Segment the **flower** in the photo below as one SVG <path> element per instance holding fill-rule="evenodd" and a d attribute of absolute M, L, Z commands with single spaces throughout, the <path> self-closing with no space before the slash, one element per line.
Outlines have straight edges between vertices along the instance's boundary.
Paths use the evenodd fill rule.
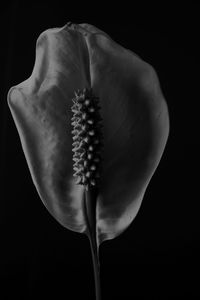
<path fill-rule="evenodd" d="M 125 230 L 135 217 L 140 207 L 147 186 L 158 165 L 165 147 L 169 132 L 169 122 L 168 109 L 155 70 L 138 56 L 114 42 L 107 34 L 91 25 L 87 24 L 68 24 L 63 27 L 46 30 L 38 38 L 36 48 L 36 59 L 32 74 L 27 80 L 11 88 L 8 94 L 8 103 L 14 119 L 32 178 L 41 199 L 48 210 L 64 227 L 74 231 L 84 233 L 87 229 L 86 218 L 84 211 L 84 185 L 76 185 L 76 181 L 73 175 L 73 168 L 71 124 L 73 99 L 76 91 L 92 88 L 95 96 L 99 98 L 103 126 L 102 130 L 104 145 L 102 152 L 102 164 L 101 183 L 99 187 L 96 206 L 96 228 L 98 244 L 105 240 L 113 238 Z"/>

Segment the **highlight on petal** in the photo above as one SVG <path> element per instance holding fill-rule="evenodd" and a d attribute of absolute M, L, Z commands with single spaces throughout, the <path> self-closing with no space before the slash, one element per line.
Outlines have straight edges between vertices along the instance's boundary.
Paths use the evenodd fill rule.
<path fill-rule="evenodd" d="M 103 126 L 102 130 L 104 143 L 104 148 L 101 154 L 103 162 L 102 166 L 101 183 L 99 187 L 96 208 L 96 228 L 98 245 L 105 240 L 116 237 L 128 227 L 137 214 L 149 182 L 159 163 L 166 144 L 169 132 L 169 119 L 167 106 L 159 84 L 158 76 L 152 66 L 145 62 L 131 51 L 124 48 L 116 43 L 104 32 L 89 24 L 69 25 L 60 28 L 50 29 L 41 34 L 36 44 L 36 60 L 32 75 L 25 81 L 11 89 L 8 94 L 8 101 L 20 138 L 33 181 L 44 204 L 52 215 L 66 228 L 79 232 L 87 232 L 87 218 L 84 208 L 84 189 L 82 185 L 77 185 L 73 176 L 73 168 L 71 124 L 73 99 L 76 91 L 86 88 L 91 89 L 99 99 Z"/>

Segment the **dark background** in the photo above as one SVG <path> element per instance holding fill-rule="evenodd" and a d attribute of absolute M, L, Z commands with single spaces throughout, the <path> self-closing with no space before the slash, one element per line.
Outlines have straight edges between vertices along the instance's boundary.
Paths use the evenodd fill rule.
<path fill-rule="evenodd" d="M 52 27 L 61 27 L 69 21 L 76 23 L 90 23 L 103 30 L 124 47 L 131 49 L 145 60 L 154 66 L 158 74 L 163 92 L 169 107 L 170 121 L 170 134 L 166 148 L 160 164 L 147 189 L 140 211 L 133 223 L 120 237 L 102 244 L 100 248 L 101 273 L 103 300 L 114 299 L 168 299 L 186 296 L 190 299 L 199 296 L 199 249 L 200 220 L 199 189 L 199 168 L 198 164 L 199 146 L 199 73 L 197 44 L 199 39 L 198 25 L 194 7 L 156 6 L 130 7 L 122 3 L 112 8 L 98 2 L 89 3 L 67 2 L 63 5 L 59 2 L 21 2 L 11 1 L 1 7 L 1 74 L 3 75 L 1 87 L 1 129 L 1 172 L 2 178 L 0 214 L 0 299 L 94 299 L 93 271 L 89 245 L 86 236 L 66 230 L 51 217 L 40 200 L 31 179 L 14 123 L 7 105 L 6 96 L 10 87 L 21 82 L 30 76 L 35 60 L 35 47 L 36 39 L 42 31 Z"/>

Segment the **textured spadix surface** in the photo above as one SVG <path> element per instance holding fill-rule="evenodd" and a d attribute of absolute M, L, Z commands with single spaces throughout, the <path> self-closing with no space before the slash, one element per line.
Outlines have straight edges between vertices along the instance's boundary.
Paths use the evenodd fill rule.
<path fill-rule="evenodd" d="M 135 217 L 138 211 L 148 184 L 161 158 L 167 139 L 169 131 L 169 122 L 167 106 L 161 91 L 158 78 L 153 68 L 132 52 L 122 47 L 116 43 L 105 33 L 91 25 L 85 24 L 75 25 L 71 24 L 60 28 L 49 29 L 42 33 L 37 40 L 35 64 L 31 76 L 23 82 L 11 88 L 8 94 L 8 103 L 18 131 L 23 149 L 34 184 L 44 204 L 50 213 L 65 227 L 76 232 L 86 232 L 87 223 L 84 211 L 84 187 L 76 184 L 73 175 L 71 120 L 71 113 L 72 99 L 76 90 L 86 88 L 92 88 L 95 95 L 99 98 L 103 127 L 104 148 L 102 155 L 102 171 L 96 208 L 96 224 L 98 245 L 104 240 L 114 238 L 127 228 Z"/>

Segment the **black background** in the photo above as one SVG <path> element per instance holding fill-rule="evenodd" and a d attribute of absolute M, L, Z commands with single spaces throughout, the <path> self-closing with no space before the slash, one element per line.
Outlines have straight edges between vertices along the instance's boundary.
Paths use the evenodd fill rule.
<path fill-rule="evenodd" d="M 165 151 L 159 166 L 148 187 L 140 211 L 133 223 L 120 237 L 102 244 L 100 248 L 101 273 L 103 300 L 112 299 L 170 299 L 174 296 L 191 298 L 199 296 L 199 236 L 200 232 L 199 177 L 199 168 L 198 164 L 199 148 L 199 73 L 197 44 L 199 39 L 199 34 L 195 12 L 195 7 L 172 7 L 164 5 L 144 7 L 128 6 L 122 3 L 112 8 L 100 2 L 87 3 L 67 2 L 63 5 L 59 2 L 20 2 L 12 1 L 1 7 L 1 74 L 3 74 L 1 89 L 1 168 L 2 181 L 0 207 L 0 299 L 94 299 L 93 271 L 89 243 L 86 236 L 66 230 L 51 217 L 41 202 L 32 182 L 14 123 L 7 105 L 6 96 L 10 87 L 21 82 L 30 76 L 35 60 L 35 47 L 36 39 L 42 31 L 52 27 L 61 27 L 69 21 L 76 23 L 90 23 L 103 30 L 124 47 L 131 49 L 145 60 L 154 66 L 158 74 L 163 92 L 169 108 L 170 122 L 170 134 Z"/>

